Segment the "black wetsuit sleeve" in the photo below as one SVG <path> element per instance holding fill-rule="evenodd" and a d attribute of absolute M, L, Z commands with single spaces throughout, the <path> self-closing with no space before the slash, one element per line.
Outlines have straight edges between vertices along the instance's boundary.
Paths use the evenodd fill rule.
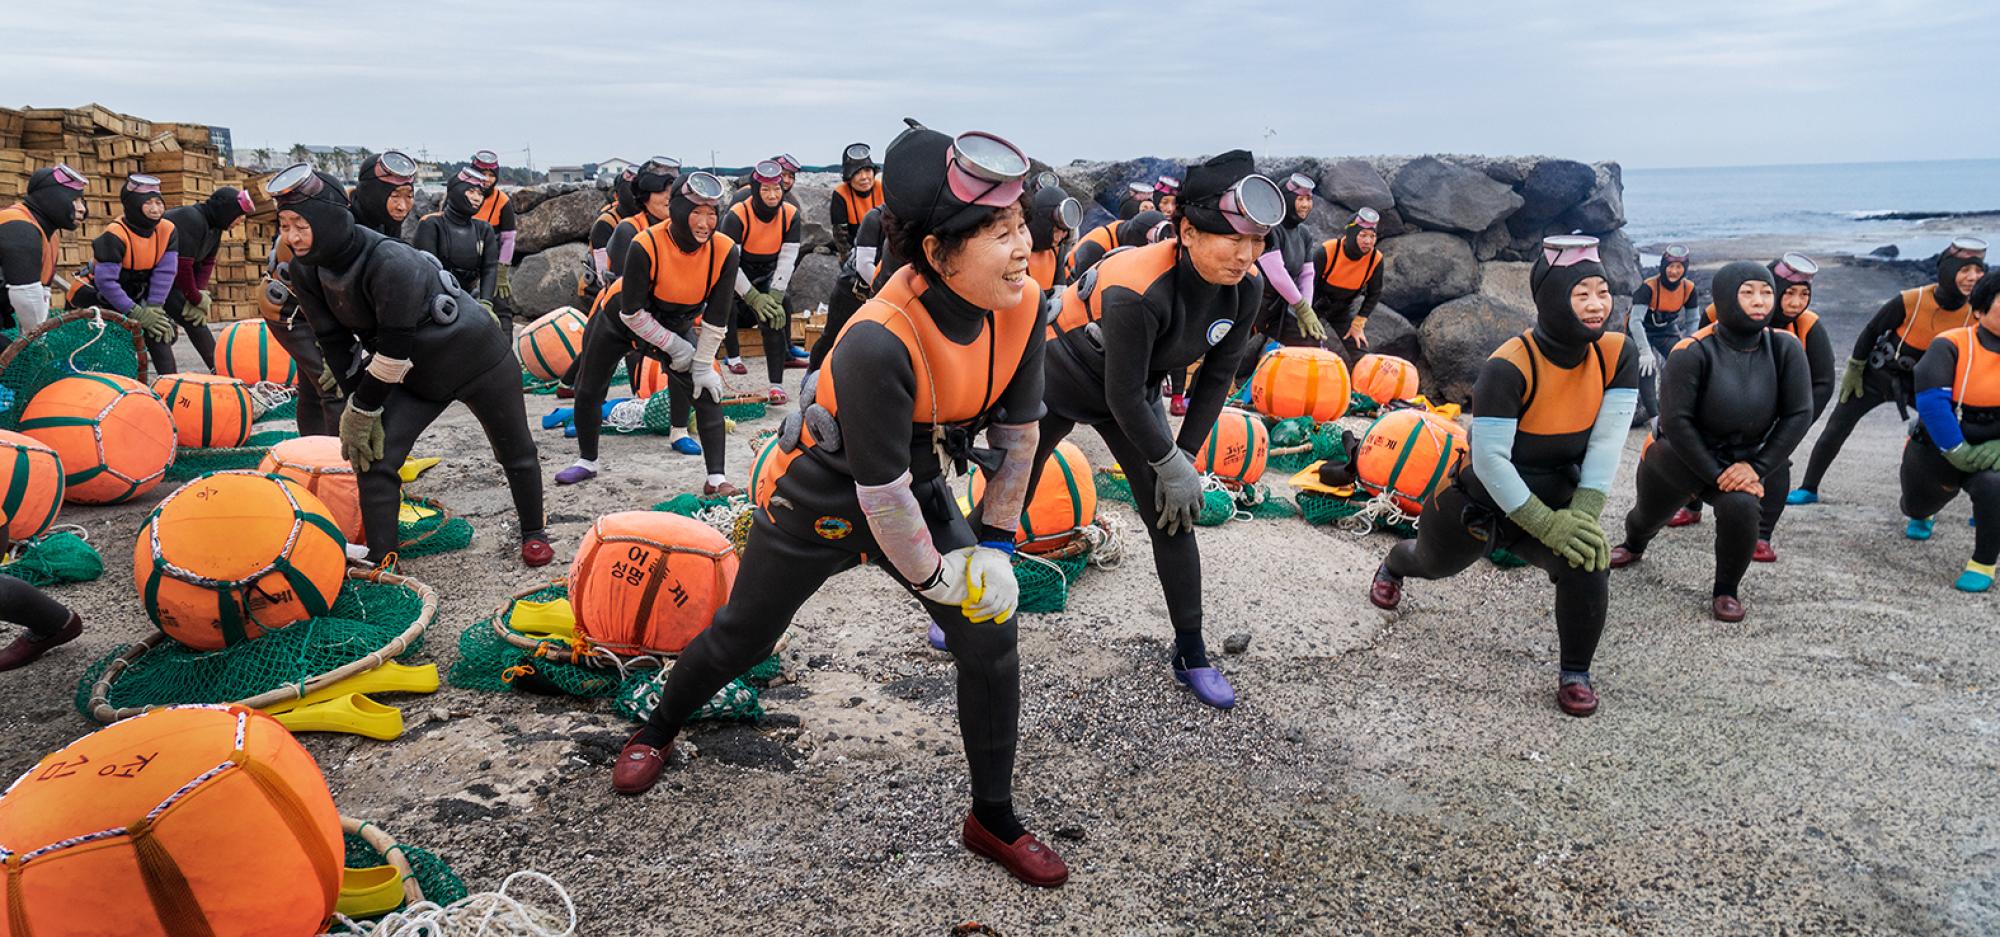
<path fill-rule="evenodd" d="M 854 231 L 847 221 L 844 202 L 836 190 L 829 194 L 829 202 L 828 213 L 836 255 L 845 257 L 852 247 Z"/>
<path fill-rule="evenodd" d="M 517 213 L 514 202 L 511 197 L 500 211 L 495 230 L 501 233 L 517 231 Z"/>
<path fill-rule="evenodd" d="M 914 405 L 915 378 L 906 346 L 878 322 L 852 322 L 830 355 L 829 364 L 839 383 L 839 398 L 849 403 L 838 408 L 838 420 L 850 470 L 856 484 L 874 486 L 888 484 L 910 470 L 911 440 L 910 414 Z"/>
<path fill-rule="evenodd" d="M 1526 378 L 1512 363 L 1494 356 L 1485 362 L 1475 382 L 1472 398 L 1472 417 L 1518 420 L 1523 412 L 1523 401 L 1527 388 Z"/>
<path fill-rule="evenodd" d="M 1674 452 L 1696 476 L 1708 482 L 1716 480 L 1725 468 L 1714 457 L 1701 431 L 1699 416 L 1701 396 L 1708 379 L 1710 356 L 1698 342 L 1678 349 L 1669 354 L 1662 373 L 1659 400 L 1661 411 L 1659 420 L 1661 433 L 1671 442 Z"/>
<path fill-rule="evenodd" d="M 122 264 L 124 260 L 124 243 L 107 229 L 92 241 L 93 258 L 96 262 Z M 143 301 L 143 297 L 135 297 L 135 301 Z M 39 265 L 39 254 L 36 261 Z"/>
<path fill-rule="evenodd" d="M 1780 335 L 1766 334 L 1766 339 L 1773 347 L 1773 358 L 1778 380 L 1778 396 L 1777 417 L 1758 452 L 1749 461 L 1760 479 L 1787 460 L 1808 431 L 1814 419 L 1812 375 L 1804 351 L 1798 342 L 1785 340 Z"/>
<path fill-rule="evenodd" d="M 796 244 L 801 242 L 802 218 L 802 211 L 795 209 L 790 215 L 789 221 L 785 224 L 782 235 L 781 244 Z"/>
<path fill-rule="evenodd" d="M 1361 318 L 1365 318 L 1371 314 L 1378 304 L 1383 287 L 1385 260 L 1377 263 L 1373 272 L 1366 286 L 1361 305 L 1356 315 Z"/>
<path fill-rule="evenodd" d="M 620 223 L 615 229 L 607 246 L 607 264 L 610 275 L 614 279 L 624 274 L 623 266 L 629 256 L 632 245 L 638 233 L 634 225 Z"/>
<path fill-rule="evenodd" d="M 1957 345 L 1947 341 L 1933 341 L 1917 362 L 1913 376 L 1913 389 L 1918 392 L 1933 389 L 1955 390 L 1958 367 Z"/>
<path fill-rule="evenodd" d="M 1260 280 L 1246 279 L 1235 288 L 1236 298 L 1232 329 L 1222 342 L 1210 349 L 1196 375 L 1193 387 L 1189 388 L 1188 409 L 1175 443 L 1181 448 L 1191 452 L 1200 450 L 1219 415 L 1244 355 L 1248 353 L 1252 342 L 1261 339 L 1253 328 L 1262 291 Z"/>
<path fill-rule="evenodd" d="M 1002 424 L 1023 424 L 1039 421 L 1046 413 L 1043 359 L 1046 328 L 1032 328 L 1021 358 L 1009 383 L 998 398 L 994 422 Z M 1042 307 L 1037 314 L 1046 322 L 1048 298 L 1044 298 Z"/>
<path fill-rule="evenodd" d="M 1105 351 L 1103 391 L 1106 407 L 1119 427 L 1149 462 L 1157 462 L 1169 455 L 1176 444 L 1156 399 L 1157 381 L 1151 374 L 1156 342 L 1161 340 L 1166 318 L 1142 295 L 1122 286 L 1105 286 L 1099 292 L 1102 316 L 1098 323 Z"/>
<path fill-rule="evenodd" d="M 479 294 L 476 298 L 490 301 L 496 293 L 500 248 L 499 235 L 494 228 L 481 224 L 484 228 L 481 252 L 482 262 L 482 271 Z"/>
<path fill-rule="evenodd" d="M 27 285 L 40 283 L 44 240 L 34 225 L 26 221 L 13 221 L 0 225 L 0 274 L 6 285 Z"/>
<path fill-rule="evenodd" d="M 741 245 L 732 245 L 722 265 L 705 301 L 702 317 L 703 324 L 719 327 L 727 327 L 734 302 L 734 290 L 741 259 Z"/>
<path fill-rule="evenodd" d="M 420 219 L 411 243 L 418 250 L 443 259 L 441 240 L 441 219 L 435 216 L 428 216 Z"/>
<path fill-rule="evenodd" d="M 1105 255 L 1105 249 L 1095 241 L 1084 241 L 1072 252 L 1068 272 L 1070 282 L 1072 282 L 1097 263 Z"/>
<path fill-rule="evenodd" d="M 1314 249 L 1309 262 L 1311 271 L 1316 282 L 1315 297 L 1329 289 L 1324 281 L 1324 273 L 1327 268 L 1328 256 L 1326 244 L 1322 243 Z"/>
<path fill-rule="evenodd" d="M 588 245 L 592 251 L 607 249 L 617 224 L 601 217 L 593 222 L 588 237 Z"/>
<path fill-rule="evenodd" d="M 628 315 L 635 315 L 647 311 L 654 291 L 654 272 L 651 255 L 635 242 L 625 249 L 619 304 L 620 311 Z"/>
<path fill-rule="evenodd" d="M 430 316 L 434 284 L 431 280 L 435 268 L 421 258 L 393 256 L 371 258 L 365 273 L 365 293 L 376 316 L 373 356 L 411 362 L 413 368 L 438 367 L 442 362 L 414 360 L 417 328 Z M 392 387 L 365 370 L 360 376 L 352 399 L 358 409 L 374 410 L 381 408 Z M 458 315 L 484 315 L 483 311 L 476 308 L 458 310 Z"/>
<path fill-rule="evenodd" d="M 331 314 L 321 293 L 317 275 L 301 268 L 295 262 L 290 287 L 292 298 L 311 326 L 326 369 L 334 375 L 344 390 L 351 391 L 352 387 L 347 379 L 354 367 L 354 351 L 357 346 L 357 337 Z"/>
<path fill-rule="evenodd" d="M 1905 308 L 1900 294 L 1890 298 L 1864 326 L 1858 335 L 1850 357 L 1864 361 L 1868 359 L 1873 349 L 1882 336 L 1891 333 L 1902 324 L 1905 316 Z"/>
<path fill-rule="evenodd" d="M 1639 286 L 1634 290 L 1631 296 L 1632 303 L 1636 306 L 1644 306 L 1649 307 L 1651 302 L 1651 290 L 1649 286 L 1642 281 Z"/>
<path fill-rule="evenodd" d="M 1611 379 L 1607 385 L 1607 389 L 1626 389 L 1637 390 L 1640 383 L 1638 350 L 1633 342 L 1627 341 L 1622 343 L 1618 359 L 1614 364 Z"/>
<path fill-rule="evenodd" d="M 740 247 L 744 241 L 744 224 L 740 216 L 735 211 L 727 211 L 723 213 L 717 230 L 727 236 Z"/>
<path fill-rule="evenodd" d="M 1822 412 L 1832 399 L 1836 389 L 1837 377 L 1829 329 L 1823 325 L 1809 331 L 1804 343 L 1804 350 L 1811 375 L 1811 385 L 1814 417 Z"/>

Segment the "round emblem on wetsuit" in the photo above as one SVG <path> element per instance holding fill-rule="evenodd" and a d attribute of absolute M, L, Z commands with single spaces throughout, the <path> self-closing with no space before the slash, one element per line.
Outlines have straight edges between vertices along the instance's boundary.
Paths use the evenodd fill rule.
<path fill-rule="evenodd" d="M 820 517 L 814 524 L 815 533 L 825 539 L 832 540 L 844 539 L 852 533 L 853 527 L 851 522 L 843 518 L 828 515 Z"/>
<path fill-rule="evenodd" d="M 1212 323 L 1207 330 L 1206 336 L 1208 344 L 1212 346 L 1219 344 L 1229 334 L 1233 327 L 1233 320 L 1219 320 Z"/>

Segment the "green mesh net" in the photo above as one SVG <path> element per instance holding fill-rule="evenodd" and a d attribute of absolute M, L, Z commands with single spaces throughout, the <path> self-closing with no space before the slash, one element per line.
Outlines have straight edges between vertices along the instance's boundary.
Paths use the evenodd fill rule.
<path fill-rule="evenodd" d="M 1488 554 L 1488 560 L 1497 567 L 1505 569 L 1521 568 L 1529 565 L 1526 560 L 1506 549 L 1497 547 Z"/>
<path fill-rule="evenodd" d="M 107 702 L 116 709 L 240 701 L 287 686 L 303 687 L 307 681 L 382 650 L 420 618 L 423 600 L 411 586 L 349 579 L 327 615 L 303 621 L 220 650 L 203 652 L 168 640 L 157 645 L 128 665 L 111 686 Z M 123 645 L 88 667 L 76 689 L 78 711 L 90 717 L 93 684 L 131 645 Z M 403 652 L 406 656 L 420 649 L 420 638 Z"/>
<path fill-rule="evenodd" d="M 521 375 L 521 381 L 523 392 L 532 395 L 554 395 L 560 385 L 560 380 L 542 380 L 523 368 Z M 621 361 L 606 385 L 610 387 L 630 386 L 629 372 Z"/>
<path fill-rule="evenodd" d="M 1353 391 L 1350 396 L 1350 402 L 1346 416 L 1369 416 L 1378 412 L 1381 408 L 1380 404 L 1367 394 L 1357 391 Z"/>
<path fill-rule="evenodd" d="M 1066 610 L 1069 593 L 1088 568 L 1089 552 L 1085 551 L 1057 558 L 1018 553 L 1013 557 L 1013 566 L 1019 588 L 1019 611 L 1033 613 L 1054 613 Z"/>
<path fill-rule="evenodd" d="M 297 415 L 297 400 L 294 395 L 279 404 L 267 409 L 257 417 L 255 422 L 262 423 L 295 420 Z M 253 442 L 256 436 L 252 436 Z"/>
<path fill-rule="evenodd" d="M 470 893 L 464 881 L 436 854 L 429 850 L 399 841 L 396 848 L 409 863 L 425 899 L 440 905 L 447 905 L 464 898 Z M 388 859 L 357 833 L 346 833 L 344 868 L 359 869 L 389 865 Z"/>
<path fill-rule="evenodd" d="M 1353 495 L 1345 498 L 1320 492 L 1302 491 L 1297 497 L 1297 508 L 1306 523 L 1317 525 L 1337 524 L 1369 511 L 1373 498 L 1367 492 L 1356 489 Z M 1413 521 L 1386 522 L 1380 518 L 1369 521 L 1367 529 L 1386 531 L 1407 539 L 1416 535 L 1416 527 Z"/>
<path fill-rule="evenodd" d="M 62 584 L 94 581 L 103 574 L 103 561 L 98 552 L 78 535 L 65 531 L 57 531 L 17 546 L 16 554 L 11 561 L 0 565 L 0 573 L 23 580 L 38 588 Z"/>
<path fill-rule="evenodd" d="M 724 403 L 722 409 L 724 416 L 729 419 L 745 422 L 763 418 L 767 412 L 767 402 L 763 399 L 738 398 Z"/>
<path fill-rule="evenodd" d="M 272 428 L 253 433 L 242 447 L 224 448 L 178 448 L 174 462 L 166 469 L 165 478 L 171 481 L 187 481 L 217 471 L 258 468 L 270 448 L 280 442 L 298 437 L 296 430 Z"/>
<path fill-rule="evenodd" d="M 731 504 L 733 499 L 727 497 L 705 497 L 687 493 L 682 493 L 653 505 L 651 510 L 695 518 L 710 509 Z"/>
<path fill-rule="evenodd" d="M 421 509 L 419 519 L 399 521 L 399 539 L 398 556 L 404 559 L 429 556 L 465 549 L 471 545 L 474 529 L 468 521 L 452 513 L 434 499 L 406 495 L 404 503 Z"/>
<path fill-rule="evenodd" d="M 490 616 L 463 629 L 459 642 L 459 659 L 450 669 L 448 679 L 453 686 L 492 692 L 527 692 L 556 693 L 583 698 L 616 700 L 614 707 L 624 717 L 642 721 L 657 702 L 662 672 L 648 668 L 626 673 L 607 662 L 601 666 L 585 666 L 556 659 L 551 653 L 569 651 L 570 643 L 560 639 L 512 632 L 521 639 L 535 641 L 535 650 L 523 648 L 498 633 Z M 694 719 L 756 719 L 762 715 L 757 686 L 768 682 L 779 670 L 778 658 L 774 655 L 719 691 L 717 696 L 695 713 Z M 501 616 L 504 626 L 519 602 L 548 602 L 567 597 L 567 587 L 558 583 L 512 599 Z"/>
<path fill-rule="evenodd" d="M 67 317 L 51 320 L 60 324 L 44 326 L 24 344 L 14 344 L 19 337 L 18 330 L 0 330 L 0 346 L 10 346 L 11 357 L 0 375 L 0 429 L 18 430 L 20 415 L 37 391 L 58 379 L 82 371 L 109 373 L 137 379 L 140 373 L 139 352 L 132 333 L 124 327 L 122 318 L 107 313 L 103 322 L 89 315 L 73 314 L 81 317 L 64 322 Z"/>

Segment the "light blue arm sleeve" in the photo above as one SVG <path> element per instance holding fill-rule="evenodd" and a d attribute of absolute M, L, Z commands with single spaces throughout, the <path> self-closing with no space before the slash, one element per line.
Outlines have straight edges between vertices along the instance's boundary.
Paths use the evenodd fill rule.
<path fill-rule="evenodd" d="M 1590 435 L 1581 469 L 1579 488 L 1589 488 L 1608 493 L 1623 455 L 1638 397 L 1636 388 L 1613 388 L 1606 390 Z"/>
<path fill-rule="evenodd" d="M 1518 427 L 1517 419 L 1496 417 L 1476 417 L 1472 420 L 1470 446 L 1474 468 L 1479 480 L 1503 511 L 1510 514 L 1526 503 L 1532 494 L 1512 462 L 1513 447 Z"/>

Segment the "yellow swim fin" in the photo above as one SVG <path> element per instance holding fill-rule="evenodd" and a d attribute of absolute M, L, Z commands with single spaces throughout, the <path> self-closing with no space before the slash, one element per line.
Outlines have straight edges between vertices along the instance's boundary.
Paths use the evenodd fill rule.
<path fill-rule="evenodd" d="M 276 714 L 354 694 L 390 693 L 411 693 L 426 694 L 436 692 L 441 685 L 436 663 L 413 666 L 390 661 L 370 670 L 350 676 L 296 699 L 264 707 L 265 712 Z"/>
<path fill-rule="evenodd" d="M 398 738 L 405 728 L 401 709 L 379 703 L 364 695 L 351 694 L 277 714 L 273 716 L 291 732 L 341 732 L 386 741 Z"/>
<path fill-rule="evenodd" d="M 522 634 L 553 638 L 575 643 L 576 638 L 574 610 L 568 598 L 560 598 L 545 602 L 516 601 L 508 620 L 511 629 Z"/>
<path fill-rule="evenodd" d="M 1321 460 L 1313 463 L 1291 477 L 1288 481 L 1290 485 L 1299 490 L 1345 498 L 1351 497 L 1355 490 L 1352 486 L 1337 487 L 1327 485 L 1320 481 L 1319 471 L 1326 461 Z"/>
<path fill-rule="evenodd" d="M 429 519 L 436 516 L 439 512 L 434 508 L 407 500 L 400 504 L 399 522 L 405 524 L 415 524 Z"/>
<path fill-rule="evenodd" d="M 337 912 L 352 918 L 365 918 L 379 916 L 395 910 L 403 904 L 405 896 L 401 874 L 393 866 L 383 865 L 364 868 L 349 868 L 344 870 L 336 905 Z"/>
<path fill-rule="evenodd" d="M 405 483 L 413 482 L 425 472 L 441 463 L 442 459 L 438 457 L 425 457 L 421 458 L 408 458 L 399 470 L 399 477 Z"/>

